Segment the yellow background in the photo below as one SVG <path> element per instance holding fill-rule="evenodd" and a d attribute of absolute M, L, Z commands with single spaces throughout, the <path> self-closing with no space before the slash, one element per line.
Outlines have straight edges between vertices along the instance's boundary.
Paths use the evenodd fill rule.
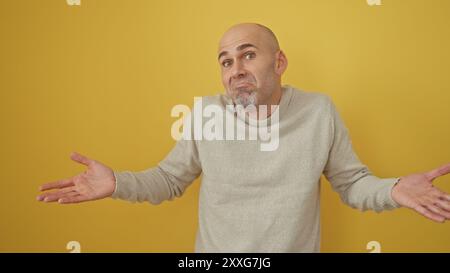
<path fill-rule="evenodd" d="M 115 170 L 142 170 L 157 164 L 175 144 L 169 132 L 174 119 L 170 115 L 170 109 L 177 104 L 193 105 L 193 96 L 209 95 L 222 92 L 219 67 L 216 58 L 217 43 L 222 33 L 233 24 L 246 21 L 259 22 L 272 28 L 290 60 L 283 82 L 305 90 L 325 93 L 331 96 L 349 128 L 355 149 L 361 159 L 379 177 L 391 177 L 429 170 L 450 161 L 449 137 L 450 133 L 450 0 L 382 0 L 382 6 L 369 6 L 365 0 L 296 0 L 260 1 L 172 0 L 168 1 L 82 0 L 81 6 L 68 6 L 65 0 L 0 0 L 0 7 L 0 86 L 1 94 L 0 251 L 29 252 L 68 252 L 65 247 L 70 240 L 80 241 L 82 252 L 193 252 L 197 220 L 198 180 L 190 187 L 182 198 L 155 207 L 147 203 L 135 204 L 110 199 L 74 205 L 45 204 L 35 201 L 39 184 L 71 176 L 83 171 L 85 167 L 69 160 L 70 151 L 77 151 L 105 163 Z M 382 252 L 450 252 L 450 225 L 434 223 L 406 209 L 378 214 L 371 212 L 362 213 L 345 206 L 324 179 L 322 183 L 322 252 L 368 252 L 365 245 L 370 241 L 380 241 Z M 436 180 L 437 186 L 450 193 L 450 175 Z"/>

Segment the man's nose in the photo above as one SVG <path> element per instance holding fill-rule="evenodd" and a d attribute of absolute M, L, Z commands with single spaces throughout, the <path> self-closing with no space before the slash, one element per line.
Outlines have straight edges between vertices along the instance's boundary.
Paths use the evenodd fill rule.
<path fill-rule="evenodd" d="M 233 66 L 231 70 L 231 77 L 237 79 L 241 78 L 246 76 L 246 72 L 241 62 L 237 61 L 236 61 Z"/>

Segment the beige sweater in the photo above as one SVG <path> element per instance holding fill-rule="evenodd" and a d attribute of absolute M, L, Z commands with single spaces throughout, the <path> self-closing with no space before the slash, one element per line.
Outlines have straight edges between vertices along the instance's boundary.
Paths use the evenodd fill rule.
<path fill-rule="evenodd" d="M 362 210 L 370 209 L 378 211 L 400 207 L 391 197 L 391 189 L 399 178 L 379 178 L 373 175 L 366 166 L 362 164 L 353 150 L 347 129 L 329 97 L 323 94 L 301 91 L 285 84 L 278 109 L 279 121 L 279 147 L 274 151 L 260 151 L 260 140 L 179 140 L 168 156 L 155 167 L 139 172 L 114 172 L 116 179 L 116 189 L 112 197 L 135 202 L 147 201 L 154 204 L 180 197 L 193 180 L 202 174 L 202 179 L 199 198 L 199 226 L 196 239 L 196 252 L 318 252 L 320 248 L 320 176 L 324 174 L 343 201 L 350 206 Z M 223 108 L 232 101 L 224 95 L 203 97 L 203 105 L 216 104 Z"/>

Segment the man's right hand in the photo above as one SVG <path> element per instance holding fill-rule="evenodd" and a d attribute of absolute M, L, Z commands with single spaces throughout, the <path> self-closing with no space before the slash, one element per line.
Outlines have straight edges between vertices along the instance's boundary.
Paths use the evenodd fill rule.
<path fill-rule="evenodd" d="M 115 178 L 112 169 L 101 163 L 95 160 L 90 159 L 80 154 L 74 152 L 70 156 L 72 160 L 87 166 L 87 170 L 86 171 L 71 178 L 60 180 L 42 185 L 39 190 L 44 192 L 37 197 L 37 201 L 52 202 L 57 201 L 62 204 L 76 203 L 100 199 L 110 197 L 113 193 L 115 189 Z"/>

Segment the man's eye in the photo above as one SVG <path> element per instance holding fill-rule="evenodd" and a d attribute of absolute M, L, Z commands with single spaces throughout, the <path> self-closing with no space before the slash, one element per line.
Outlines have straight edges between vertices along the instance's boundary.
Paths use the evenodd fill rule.
<path fill-rule="evenodd" d="M 255 58 L 256 54 L 253 52 L 249 52 L 245 54 L 245 58 L 247 59 L 251 59 Z"/>
<path fill-rule="evenodd" d="M 226 60 L 222 62 L 222 66 L 224 67 L 227 67 L 231 65 L 231 61 L 227 60 Z"/>

